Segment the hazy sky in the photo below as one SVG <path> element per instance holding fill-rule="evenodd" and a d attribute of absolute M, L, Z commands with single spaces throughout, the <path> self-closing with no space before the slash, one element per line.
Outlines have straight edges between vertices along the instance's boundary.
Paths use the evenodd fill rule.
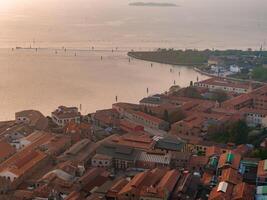
<path fill-rule="evenodd" d="M 81 42 L 102 40 L 113 41 L 134 41 L 149 40 L 159 42 L 162 40 L 169 41 L 169 43 L 176 44 L 202 46 L 214 46 L 223 47 L 223 45 L 250 46 L 257 46 L 266 40 L 267 30 L 267 0 L 172 0 L 168 1 L 179 5 L 179 7 L 171 8 L 164 8 L 134 7 L 128 6 L 128 3 L 134 1 L 122 0 L 0 0 L 0 41 L 3 45 L 7 44 L 32 41 L 33 39 L 49 43 L 58 42 Z M 167 1 L 155 0 L 153 2 L 165 2 Z M 150 2 L 153 0 L 145 0 Z"/>

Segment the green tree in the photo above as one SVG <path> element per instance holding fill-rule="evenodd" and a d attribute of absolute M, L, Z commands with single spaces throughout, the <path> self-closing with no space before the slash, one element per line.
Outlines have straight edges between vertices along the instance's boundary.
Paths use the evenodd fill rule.
<path fill-rule="evenodd" d="M 234 123 L 230 126 L 229 133 L 229 142 L 233 142 L 237 144 L 243 144 L 247 143 L 248 139 L 248 137 L 249 129 L 245 121 L 241 120 L 237 121 L 239 122 Z"/>
<path fill-rule="evenodd" d="M 213 125 L 208 128 L 208 132 L 207 136 L 209 140 L 215 141 L 221 143 L 225 143 L 232 142 L 238 145 L 241 144 L 245 144 L 248 142 L 248 138 L 249 128 L 244 120 L 239 120 L 239 121 L 224 125 L 219 126 Z"/>

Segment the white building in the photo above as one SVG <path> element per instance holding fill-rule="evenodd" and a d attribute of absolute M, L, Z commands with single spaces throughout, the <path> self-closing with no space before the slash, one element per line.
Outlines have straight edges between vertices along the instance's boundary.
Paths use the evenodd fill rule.
<path fill-rule="evenodd" d="M 76 123 L 80 123 L 81 115 L 81 113 L 79 112 L 77 107 L 70 107 L 60 106 L 53 112 L 52 113 L 52 121 L 56 124 L 61 127 L 63 127 L 68 123 L 72 121 L 74 121 Z"/>
<path fill-rule="evenodd" d="M 203 81 L 193 83 L 195 87 L 207 88 L 211 91 L 218 90 L 222 90 L 228 92 L 232 92 L 241 94 L 250 92 L 251 88 L 250 84 L 245 82 L 239 82 L 226 79 L 222 78 L 214 78 L 207 79 Z"/>
<path fill-rule="evenodd" d="M 266 127 L 267 123 L 266 125 L 267 119 L 267 110 L 251 109 L 244 109 L 243 112 L 245 113 L 246 121 L 248 125 L 249 126 L 251 127 L 262 126 Z"/>
<path fill-rule="evenodd" d="M 241 68 L 239 66 L 235 65 L 231 65 L 230 68 L 230 72 L 234 73 L 238 73 L 241 72 Z"/>

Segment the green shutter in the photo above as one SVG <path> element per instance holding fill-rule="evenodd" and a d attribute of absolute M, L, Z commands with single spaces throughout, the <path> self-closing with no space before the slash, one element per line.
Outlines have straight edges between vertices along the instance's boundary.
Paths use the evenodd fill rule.
<path fill-rule="evenodd" d="M 233 159 L 234 159 L 234 155 L 232 153 L 228 153 L 227 156 L 226 162 L 228 163 L 232 163 Z"/>

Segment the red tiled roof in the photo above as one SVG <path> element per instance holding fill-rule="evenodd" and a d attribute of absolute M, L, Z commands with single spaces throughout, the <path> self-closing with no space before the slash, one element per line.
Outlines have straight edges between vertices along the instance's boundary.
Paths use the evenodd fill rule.
<path fill-rule="evenodd" d="M 198 82 L 198 83 L 210 85 L 214 85 L 226 87 L 240 88 L 245 89 L 249 89 L 249 83 L 247 82 L 242 82 L 232 81 L 228 79 L 218 78 L 213 77 L 215 78 L 211 78 Z"/>
<path fill-rule="evenodd" d="M 148 150 L 152 149 L 155 144 L 155 141 L 148 135 L 144 133 L 138 132 L 134 133 L 128 133 L 124 135 L 120 136 L 114 136 L 111 141 L 112 142 L 122 145 L 135 148 L 143 149 Z"/>
<path fill-rule="evenodd" d="M 218 167 L 219 168 L 223 167 L 224 166 L 228 166 L 234 169 L 238 169 L 240 164 L 241 159 L 241 155 L 240 154 L 229 151 L 230 152 L 227 152 L 221 155 L 219 160 Z M 226 163 L 227 159 L 227 157 L 229 153 L 233 154 L 233 158 L 232 163 L 228 163 L 228 164 Z"/>
<path fill-rule="evenodd" d="M 237 184 L 242 182 L 242 175 L 238 173 L 238 171 L 234 169 L 230 168 L 226 169 L 225 168 L 222 172 L 222 175 L 220 176 L 220 180 L 223 181 L 234 184 Z"/>
<path fill-rule="evenodd" d="M 16 149 L 8 143 L 2 140 L 0 142 L 0 159 L 5 159 L 12 155 L 12 154 L 16 153 Z"/>
<path fill-rule="evenodd" d="M 38 151 L 30 151 L 23 155 L 23 157 L 22 157 L 9 165 L 7 168 L 4 168 L 0 171 L 9 171 L 17 175 L 18 176 L 20 176 L 24 174 L 29 170 L 30 170 L 41 161 L 47 157 L 47 155 L 42 152 Z"/>
<path fill-rule="evenodd" d="M 165 121 L 163 120 L 158 118 L 151 115 L 147 114 L 143 112 L 138 111 L 133 113 L 141 117 L 142 118 L 158 124 L 162 123 L 163 122 Z"/>
<path fill-rule="evenodd" d="M 232 184 L 228 184 L 226 191 L 227 192 L 218 191 L 218 186 L 214 187 L 210 193 L 209 196 L 209 200 L 230 200 L 232 195 L 233 189 L 234 186 Z"/>
<path fill-rule="evenodd" d="M 250 200 L 254 199 L 255 191 L 256 193 L 255 188 L 255 186 L 249 185 L 247 183 L 243 182 L 238 184 L 234 187 L 233 193 L 232 196 L 232 198 L 230 199 L 235 200 Z"/>

